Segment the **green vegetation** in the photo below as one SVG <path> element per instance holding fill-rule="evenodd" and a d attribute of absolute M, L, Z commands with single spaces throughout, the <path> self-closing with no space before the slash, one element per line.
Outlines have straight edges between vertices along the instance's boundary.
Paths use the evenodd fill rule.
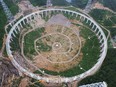
<path fill-rule="evenodd" d="M 53 5 L 56 6 L 64 6 L 68 5 L 68 2 L 65 0 L 52 0 Z"/>
<path fill-rule="evenodd" d="M 116 11 L 116 0 L 99 0 L 103 5 L 115 11 Z"/>
<path fill-rule="evenodd" d="M 110 31 L 113 38 L 116 34 L 116 28 L 111 28 L 109 29 Z"/>
<path fill-rule="evenodd" d="M 116 15 L 114 15 L 110 18 L 115 25 L 116 23 Z"/>
<path fill-rule="evenodd" d="M 46 5 L 46 1 L 48 0 L 28 0 L 35 6 L 41 6 Z"/>
<path fill-rule="evenodd" d="M 7 22 L 7 20 L 6 16 L 2 7 L 2 5 L 0 5 L 0 49 L 1 49 L 3 41 L 3 37 L 5 33 L 5 32 L 4 28 Z M 18 7 L 15 3 L 14 4 L 12 0 L 4 0 L 4 1 L 8 6 L 13 14 L 14 16 L 18 11 Z"/>
<path fill-rule="evenodd" d="M 116 34 L 116 28 L 115 30 L 116 26 L 116 14 L 114 14 L 106 10 L 95 9 L 91 11 L 90 14 L 97 22 L 106 28 L 110 31 L 112 37 L 114 37 Z M 109 38 L 108 42 L 109 44 L 108 45 L 111 49 L 112 47 L 111 42 Z M 103 29 L 103 30 L 105 33 L 107 37 L 107 33 L 106 30 Z"/>
<path fill-rule="evenodd" d="M 13 37 L 13 42 L 10 44 L 12 48 L 10 49 L 13 51 L 20 51 L 19 38 L 19 34 L 15 34 L 16 36 L 17 37 Z"/>
<path fill-rule="evenodd" d="M 21 81 L 23 78 L 24 77 L 19 77 L 21 78 L 14 79 L 12 82 L 12 86 L 10 87 L 19 87 L 19 85 Z"/>
<path fill-rule="evenodd" d="M 116 21 L 115 22 L 116 16 L 116 15 L 110 12 L 105 10 L 95 9 L 91 11 L 90 14 L 97 22 L 104 26 L 111 26 L 115 25 Z"/>
<path fill-rule="evenodd" d="M 108 86 L 109 87 L 115 87 L 116 79 L 116 71 L 115 73 L 116 69 L 115 67 L 116 61 L 115 57 L 116 51 L 116 50 L 112 48 L 109 48 L 107 54 L 106 58 L 100 70 L 94 75 L 87 78 L 81 81 L 79 85 L 81 85 L 93 83 L 99 82 L 102 81 L 100 82 L 104 81 L 107 82 Z M 96 21 L 105 27 L 109 30 L 110 30 L 112 37 L 116 35 L 116 26 L 115 28 L 116 20 L 116 15 L 110 12 L 105 10 L 95 9 L 94 8 L 90 14 Z M 104 0 L 107 2 L 108 0 Z M 112 0 L 113 2 L 115 0 Z M 111 1 L 111 0 L 109 0 L 110 1 Z"/>
<path fill-rule="evenodd" d="M 41 37 L 42 33 L 44 32 L 44 28 L 39 28 L 37 29 L 36 29 L 33 31 L 27 34 L 24 38 L 24 53 L 25 55 L 31 57 L 29 55 L 31 54 L 32 55 L 36 53 L 34 47 L 34 40 L 40 37 Z"/>
<path fill-rule="evenodd" d="M 108 86 L 109 87 L 115 87 L 116 85 L 115 86 L 116 80 L 116 66 L 115 68 L 116 62 L 116 58 L 115 53 L 116 55 L 116 49 L 108 49 L 108 52 L 105 60 L 100 70 L 93 76 L 87 78 L 83 80 L 82 81 L 79 85 L 81 85 L 93 83 L 100 82 L 100 81 L 103 82 L 103 81 L 107 82 Z"/>
<path fill-rule="evenodd" d="M 86 42 L 84 45 L 83 49 L 82 47 L 83 58 L 80 65 L 86 70 L 90 69 L 90 67 L 92 67 L 97 61 L 99 57 L 100 51 L 100 46 L 99 41 L 95 35 L 96 34 L 92 34 L 94 33 L 92 32 L 88 29 L 84 28 L 86 29 L 82 29 L 80 33 L 82 36 L 83 37 L 85 38 Z"/>
<path fill-rule="evenodd" d="M 19 8 L 16 4 L 16 3 L 13 2 L 13 0 L 4 0 L 4 1 L 7 5 L 14 16 L 16 13 L 17 13 Z"/>
<path fill-rule="evenodd" d="M 66 9 L 71 10 L 82 13 L 79 8 L 73 6 L 69 6 L 69 7 L 63 9 Z"/>
<path fill-rule="evenodd" d="M 47 0 L 28 0 L 35 6 L 42 6 L 46 5 Z M 69 4 L 64 0 L 52 0 L 53 5 L 58 6 L 63 6 Z"/>
<path fill-rule="evenodd" d="M 3 39 L 5 32 L 4 28 L 7 21 L 7 19 L 1 5 L 0 6 L 0 49 L 1 49 L 3 41 Z"/>
<path fill-rule="evenodd" d="M 89 0 L 72 0 L 71 6 L 72 5 L 76 7 L 83 8 L 86 6 L 86 5 L 88 1 Z"/>
<path fill-rule="evenodd" d="M 47 15 L 42 18 L 47 22 L 49 19 L 49 15 Z M 44 13 L 44 15 L 45 15 L 45 14 Z"/>
<path fill-rule="evenodd" d="M 38 41 L 37 43 L 36 41 L 36 46 L 38 46 L 39 51 L 42 52 L 50 51 L 52 48 L 51 46 L 47 45 L 48 44 L 41 42 L 43 41 Z"/>

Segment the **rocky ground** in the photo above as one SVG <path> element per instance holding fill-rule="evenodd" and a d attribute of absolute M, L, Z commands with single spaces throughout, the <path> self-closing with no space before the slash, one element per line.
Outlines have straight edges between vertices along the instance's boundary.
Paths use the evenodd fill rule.
<path fill-rule="evenodd" d="M 9 59 L 5 58 L 3 59 L 1 59 L 0 62 L 0 87 L 10 87 L 12 84 L 13 79 L 14 79 L 19 76 L 17 69 L 13 66 Z"/>

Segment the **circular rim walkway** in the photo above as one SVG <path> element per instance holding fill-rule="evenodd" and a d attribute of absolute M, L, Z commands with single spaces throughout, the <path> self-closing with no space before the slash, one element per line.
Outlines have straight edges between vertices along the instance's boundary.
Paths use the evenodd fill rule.
<path fill-rule="evenodd" d="M 35 12 L 26 16 L 21 19 L 13 26 L 12 27 L 7 37 L 6 43 L 6 47 L 7 53 L 13 64 L 19 71 L 28 76 L 38 80 L 42 80 L 48 82 L 56 83 L 67 82 L 71 82 L 77 80 L 79 81 L 86 77 L 94 74 L 101 66 L 104 60 L 107 53 L 107 40 L 105 35 L 100 26 L 92 19 L 85 15 L 81 13 L 70 10 L 62 9 L 45 9 L 47 10 L 43 10 Z M 15 32 L 16 34 L 19 30 L 20 31 L 21 28 L 23 28 L 23 24 L 24 25 L 35 18 L 36 17 L 41 15 L 42 17 L 44 13 L 45 14 L 49 13 L 50 12 L 60 12 L 69 14 L 75 17 L 79 17 L 79 18 L 84 20 L 91 28 L 91 30 L 95 33 L 99 40 L 100 45 L 101 44 L 100 48 L 101 47 L 100 53 L 101 51 L 101 53 L 99 57 L 98 61 L 92 68 L 85 72 L 79 75 L 71 77 L 58 77 L 60 76 L 52 77 L 53 76 L 49 77 L 43 77 L 35 74 L 29 71 L 28 71 L 22 67 L 16 62 L 15 58 L 13 58 L 12 51 L 10 50 L 11 48 L 10 44 L 13 40 L 12 41 L 13 35 L 15 38 Z"/>

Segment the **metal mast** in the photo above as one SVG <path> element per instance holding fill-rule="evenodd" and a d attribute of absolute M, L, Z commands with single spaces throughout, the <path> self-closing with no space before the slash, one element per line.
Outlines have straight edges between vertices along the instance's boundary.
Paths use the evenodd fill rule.
<path fill-rule="evenodd" d="M 52 5 L 52 4 L 51 0 L 47 0 L 46 6 L 49 7 L 53 6 Z"/>
<path fill-rule="evenodd" d="M 84 10 L 86 13 L 89 13 L 93 7 L 94 5 L 98 0 L 88 0 L 88 2 Z"/>
<path fill-rule="evenodd" d="M 11 12 L 8 7 L 3 0 L 0 0 L 0 2 L 6 15 L 8 20 L 8 21 L 12 21 L 14 18 Z"/>
<path fill-rule="evenodd" d="M 93 0 L 88 0 L 88 2 L 84 10 L 86 13 L 90 13 L 89 12 L 91 9 L 92 5 L 91 5 Z"/>

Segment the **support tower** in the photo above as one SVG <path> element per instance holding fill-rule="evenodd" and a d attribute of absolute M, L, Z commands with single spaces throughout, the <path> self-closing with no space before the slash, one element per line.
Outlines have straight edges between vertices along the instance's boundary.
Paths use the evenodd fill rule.
<path fill-rule="evenodd" d="M 51 0 L 47 0 L 46 5 L 46 7 L 51 7 L 52 5 L 52 4 Z"/>
<path fill-rule="evenodd" d="M 8 7 L 3 0 L 0 0 L 0 2 L 6 15 L 9 22 L 13 20 L 14 18 L 11 12 Z"/>

